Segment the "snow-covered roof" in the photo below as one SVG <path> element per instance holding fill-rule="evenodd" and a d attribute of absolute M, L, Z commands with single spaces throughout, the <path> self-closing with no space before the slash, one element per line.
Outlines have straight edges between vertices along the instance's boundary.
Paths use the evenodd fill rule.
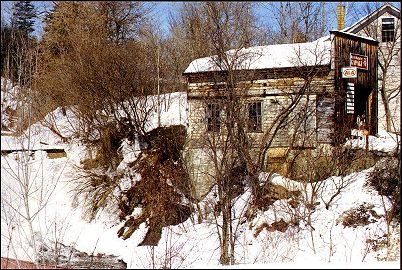
<path fill-rule="evenodd" d="M 227 52 L 228 57 L 234 65 L 233 69 L 261 69 L 278 68 L 303 66 L 322 65 L 330 64 L 330 52 L 331 46 L 330 35 L 318 39 L 312 42 L 304 43 L 285 44 L 251 47 L 238 50 L 231 50 Z M 218 56 L 213 56 L 196 59 L 192 61 L 184 72 L 185 73 L 191 73 L 226 70 L 227 68 L 224 66 L 219 67 L 218 62 Z"/>
<path fill-rule="evenodd" d="M 341 33 L 351 36 L 358 37 L 358 38 L 370 41 L 372 41 L 379 42 L 375 39 L 370 37 L 358 35 L 353 33 L 342 30 L 331 30 L 330 33 L 338 32 Z"/>

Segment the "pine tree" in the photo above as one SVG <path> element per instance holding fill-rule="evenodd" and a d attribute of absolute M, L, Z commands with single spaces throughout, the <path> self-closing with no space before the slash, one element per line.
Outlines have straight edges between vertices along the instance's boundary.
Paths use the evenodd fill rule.
<path fill-rule="evenodd" d="M 18 29 L 28 36 L 34 31 L 34 21 L 37 16 L 36 13 L 34 5 L 29 1 L 19 1 L 14 4 L 13 9 L 12 22 L 12 26 Z"/>

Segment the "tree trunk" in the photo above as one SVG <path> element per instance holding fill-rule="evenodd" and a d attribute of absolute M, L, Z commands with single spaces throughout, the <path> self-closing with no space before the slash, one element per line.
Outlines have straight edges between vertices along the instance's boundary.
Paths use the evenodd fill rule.
<path fill-rule="evenodd" d="M 386 71 L 383 71 L 383 79 L 381 83 L 380 93 L 384 108 L 386 121 L 386 131 L 390 132 L 392 129 L 392 125 L 391 112 L 390 110 L 388 97 L 386 91 Z"/>
<path fill-rule="evenodd" d="M 229 223 L 230 243 L 230 264 L 233 265 L 235 264 L 234 248 L 235 244 L 235 238 L 236 236 L 234 232 L 233 233 L 233 228 L 231 210 L 231 204 L 229 200 L 229 210 L 228 208 L 229 213 L 230 225 Z"/>
<path fill-rule="evenodd" d="M 224 194 L 222 199 L 223 199 L 221 203 L 222 219 L 222 233 L 221 252 L 220 261 L 222 265 L 228 265 L 229 263 L 229 255 L 228 257 L 229 249 L 229 224 L 230 220 L 228 218 L 227 198 L 226 194 Z"/>

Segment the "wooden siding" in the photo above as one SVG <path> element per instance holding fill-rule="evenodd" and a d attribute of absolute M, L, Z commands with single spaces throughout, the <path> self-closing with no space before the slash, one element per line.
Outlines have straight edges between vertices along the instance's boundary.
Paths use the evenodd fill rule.
<path fill-rule="evenodd" d="M 355 87 L 355 106 L 365 106 L 365 110 L 367 122 L 370 134 L 375 134 L 377 130 L 377 74 L 378 60 L 377 56 L 378 42 L 366 39 L 338 31 L 330 31 L 334 35 L 332 55 L 334 68 L 335 86 L 337 97 L 335 109 L 337 130 L 351 129 L 356 122 L 357 115 L 362 112 L 356 110 L 353 115 L 346 114 L 346 108 L 345 104 L 347 83 L 354 83 Z M 368 60 L 368 70 L 358 68 L 358 73 L 357 78 L 347 79 L 342 78 L 341 68 L 350 66 L 350 53 L 353 53 L 367 56 Z"/>
<path fill-rule="evenodd" d="M 290 148 L 299 149 L 322 147 L 326 144 L 343 143 L 343 139 L 350 134 L 350 128 L 349 122 L 354 123 L 357 115 L 349 116 L 345 112 L 346 88 L 347 81 L 341 78 L 341 68 L 349 65 L 350 52 L 368 56 L 369 62 L 369 67 L 367 71 L 359 70 L 357 79 L 348 81 L 355 83 L 355 88 L 358 92 L 359 106 L 367 106 L 370 110 L 370 132 L 375 133 L 377 109 L 376 105 L 377 93 L 377 42 L 339 32 L 333 32 L 331 38 L 331 64 L 322 66 L 248 70 L 239 70 L 234 72 L 235 80 L 235 93 L 241 97 L 242 103 L 257 101 L 261 102 L 261 108 L 262 128 L 261 132 L 247 132 L 248 139 L 247 143 L 251 153 L 257 153 L 261 146 L 264 134 L 269 130 L 277 117 L 300 92 L 307 79 L 311 79 L 309 85 L 297 105 L 275 135 L 271 147 L 267 153 L 268 160 L 278 158 Z M 190 175 L 199 198 L 208 192 L 214 181 L 213 176 L 213 168 L 205 148 L 205 142 L 213 133 L 207 131 L 206 112 L 207 103 L 214 99 L 216 103 L 221 99 L 227 98 L 226 87 L 228 72 L 213 72 L 183 73 L 188 85 L 188 142 L 186 151 L 189 163 Z M 339 134 L 343 129 L 349 133 L 339 140 Z M 225 134 L 225 126 L 215 135 Z M 243 115 L 248 115 L 246 110 Z"/>
<path fill-rule="evenodd" d="M 262 69 L 244 70 L 237 70 L 233 72 L 236 77 L 238 81 L 249 81 L 269 79 L 275 79 L 286 78 L 299 77 L 304 78 L 308 76 L 313 72 L 318 76 L 323 76 L 328 73 L 330 69 L 330 65 L 322 65 L 318 66 L 289 67 L 281 68 Z M 227 71 L 211 71 L 209 72 L 187 73 L 181 74 L 187 79 L 187 83 L 202 83 L 211 82 L 215 84 L 224 81 L 227 76 Z"/>
<path fill-rule="evenodd" d="M 244 103 L 251 101 L 258 101 L 262 102 L 262 133 L 248 133 L 251 143 L 250 147 L 259 147 L 261 142 L 263 132 L 267 131 L 281 110 L 289 103 L 292 98 L 298 94 L 305 82 L 304 78 L 296 77 L 291 77 L 293 73 L 289 73 L 287 78 L 283 77 L 274 79 L 261 79 L 243 84 L 243 88 L 239 88 L 239 94 Z M 334 86 L 333 75 L 330 71 L 329 66 L 325 67 L 326 73 L 318 72 L 321 76 L 315 76 L 310 83 L 300 103 L 290 118 L 297 116 L 298 109 L 304 105 L 308 100 L 309 107 L 312 112 L 308 122 L 308 132 L 313 144 L 315 144 L 317 137 L 321 143 L 331 143 L 331 134 L 333 106 L 334 102 L 318 102 L 316 97 L 327 97 L 333 101 Z M 218 100 L 225 97 L 225 91 L 217 91 L 215 84 L 211 82 L 207 83 L 189 83 L 188 101 L 189 109 L 189 134 L 191 138 L 190 148 L 198 148 L 203 146 L 202 139 L 208 135 L 206 129 L 205 112 L 206 104 L 209 100 L 214 99 Z M 291 121 L 280 129 L 273 142 L 273 147 L 286 147 L 290 145 L 291 136 L 294 132 Z M 302 135 L 302 131 L 297 135 Z"/>

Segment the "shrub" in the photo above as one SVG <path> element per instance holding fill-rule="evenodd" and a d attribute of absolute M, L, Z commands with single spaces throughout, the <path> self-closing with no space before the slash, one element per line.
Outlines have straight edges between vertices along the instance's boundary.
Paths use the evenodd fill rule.
<path fill-rule="evenodd" d="M 359 226 L 365 226 L 371 223 L 374 223 L 380 216 L 373 210 L 374 206 L 374 205 L 366 203 L 363 203 L 357 207 L 348 210 L 343 213 L 340 218 L 337 219 L 336 224 L 338 224 L 341 222 L 344 227 L 351 227 L 355 228 Z"/>
<path fill-rule="evenodd" d="M 381 195 L 386 197 L 391 201 L 392 206 L 388 214 L 390 220 L 395 219 L 399 221 L 401 216 L 400 195 L 401 180 L 400 175 L 400 163 L 397 158 L 393 157 L 386 157 L 378 162 L 374 167 L 373 171 L 369 175 L 365 184 L 368 187 L 370 187 L 377 191 Z"/>

